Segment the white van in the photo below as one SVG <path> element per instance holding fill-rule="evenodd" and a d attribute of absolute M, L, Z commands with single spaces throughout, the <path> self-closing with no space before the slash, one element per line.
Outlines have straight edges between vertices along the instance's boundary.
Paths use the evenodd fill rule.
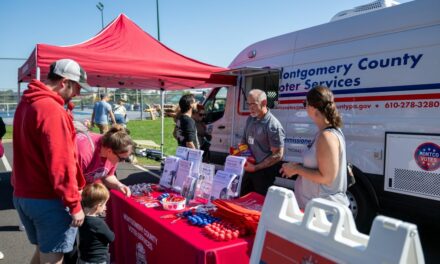
<path fill-rule="evenodd" d="M 417 222 L 421 219 L 440 220 L 440 4 L 439 0 L 417 0 L 407 3 L 337 20 L 321 25 L 257 42 L 244 49 L 233 61 L 225 74 L 237 75 L 237 85 L 233 87 L 220 87 L 213 89 L 205 103 L 209 127 L 212 131 L 211 160 L 222 165 L 229 149 L 240 141 L 248 113 L 245 96 L 250 89 L 257 88 L 267 92 L 269 109 L 280 121 L 286 130 L 285 153 L 284 160 L 301 162 L 301 153 L 311 141 L 316 131 L 302 104 L 309 89 L 318 84 L 328 86 L 335 94 L 338 109 L 342 115 L 344 123 L 343 131 L 347 141 L 347 158 L 354 166 L 356 183 L 348 192 L 358 228 L 367 232 L 374 216 L 379 213 Z"/>

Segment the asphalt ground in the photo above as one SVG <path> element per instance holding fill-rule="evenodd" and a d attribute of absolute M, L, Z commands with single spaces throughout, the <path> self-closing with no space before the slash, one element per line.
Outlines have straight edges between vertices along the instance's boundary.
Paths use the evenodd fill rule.
<path fill-rule="evenodd" d="M 12 202 L 12 187 L 10 184 L 10 176 L 11 178 L 10 166 L 12 166 L 12 146 L 11 142 L 4 142 L 5 148 L 5 153 L 7 161 L 6 166 L 4 160 L 0 164 L 0 250 L 5 256 L 3 260 L 0 260 L 0 264 L 5 263 L 29 263 L 35 248 L 31 245 L 27 239 L 25 232 L 19 230 L 19 219 Z M 123 183 L 128 185 L 145 182 L 150 183 L 155 183 L 159 181 L 160 173 L 157 167 L 144 168 L 130 164 L 121 163 L 118 167 L 117 173 L 118 177 Z M 438 248 L 440 244 L 440 226 L 437 222 L 430 225 L 422 226 L 418 227 L 421 239 L 422 246 L 426 263 L 440 263 L 440 252 Z M 440 210 L 440 208 L 431 208 L 427 210 Z"/>

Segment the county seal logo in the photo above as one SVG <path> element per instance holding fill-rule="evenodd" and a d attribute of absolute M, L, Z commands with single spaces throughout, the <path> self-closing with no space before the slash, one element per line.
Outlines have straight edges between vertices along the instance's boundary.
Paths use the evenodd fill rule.
<path fill-rule="evenodd" d="M 440 166 L 440 146 L 434 143 L 430 142 L 427 142 L 422 144 L 417 147 L 414 154 L 414 158 L 418 166 L 422 169 L 426 171 L 433 171 L 437 170 Z"/>

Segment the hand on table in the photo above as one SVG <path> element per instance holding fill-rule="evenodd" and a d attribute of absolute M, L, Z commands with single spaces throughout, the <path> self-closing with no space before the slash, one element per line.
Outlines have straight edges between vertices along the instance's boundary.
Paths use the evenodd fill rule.
<path fill-rule="evenodd" d="M 131 196 L 131 191 L 129 187 L 123 184 L 120 184 L 117 189 L 118 190 L 126 196 L 129 197 Z"/>

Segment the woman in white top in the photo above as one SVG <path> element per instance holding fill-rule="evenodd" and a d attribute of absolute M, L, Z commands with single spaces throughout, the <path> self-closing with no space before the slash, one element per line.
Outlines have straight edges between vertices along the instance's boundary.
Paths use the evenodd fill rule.
<path fill-rule="evenodd" d="M 347 189 L 346 152 L 344 137 L 340 128 L 342 127 L 342 120 L 335 105 L 333 93 L 328 87 L 318 86 L 311 89 L 307 94 L 304 106 L 309 116 L 318 128 L 318 130 L 313 141 L 303 153 L 303 164 L 291 162 L 283 164 L 282 168 L 280 171 L 283 176 L 289 178 L 295 175 L 298 175 L 295 185 L 295 195 L 300 208 L 305 208 L 307 202 L 314 198 L 319 197 L 337 202 L 348 207 L 349 203 L 345 193 Z"/>
<path fill-rule="evenodd" d="M 118 104 L 115 105 L 113 110 L 115 118 L 116 123 L 124 126 L 125 128 L 126 123 L 127 111 L 124 105 L 127 100 L 123 97 L 121 97 Z"/>

